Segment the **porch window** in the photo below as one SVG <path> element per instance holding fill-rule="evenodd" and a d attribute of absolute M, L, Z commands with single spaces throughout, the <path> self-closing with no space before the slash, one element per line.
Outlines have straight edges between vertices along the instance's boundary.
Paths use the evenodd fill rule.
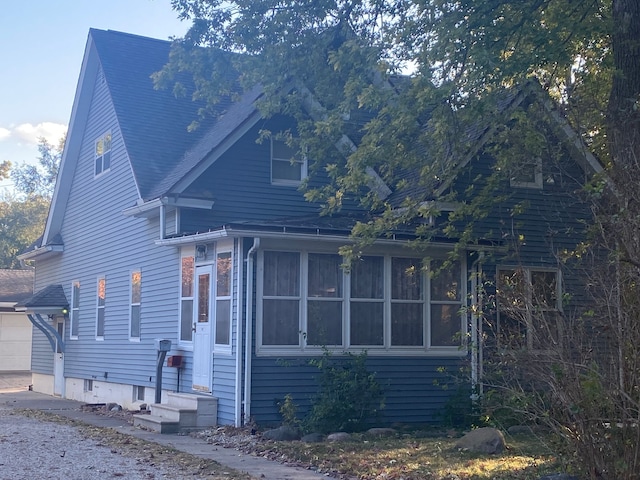
<path fill-rule="evenodd" d="M 384 272 L 383 257 L 374 257 L 370 256 L 363 258 L 352 267 L 350 287 L 350 344 L 356 346 L 383 345 L 384 339 Z"/>
<path fill-rule="evenodd" d="M 96 302 L 97 306 L 96 319 L 96 340 L 104 340 L 105 328 L 105 316 L 106 294 L 106 277 L 99 277 L 97 280 L 97 289 Z"/>
<path fill-rule="evenodd" d="M 558 343 L 561 334 L 560 309 L 561 288 L 560 271 L 553 269 L 547 269 L 523 267 L 510 269 L 499 269 L 497 273 L 498 321 L 497 341 L 499 346 L 505 348 L 526 348 L 534 350 L 545 350 Z"/>
<path fill-rule="evenodd" d="M 131 272 L 130 283 L 130 340 L 140 340 L 141 332 L 141 270 L 136 270 Z"/>
<path fill-rule="evenodd" d="M 307 312 L 307 345 L 326 345 L 339 346 L 343 345 L 342 331 L 343 291 L 343 276 L 341 266 L 342 261 L 340 256 L 329 254 L 318 254 L 310 253 L 308 257 L 308 289 Z"/>
<path fill-rule="evenodd" d="M 70 322 L 70 339 L 77 339 L 79 330 L 79 316 L 80 294 L 80 282 L 76 280 L 72 282 L 71 297 Z"/>
<path fill-rule="evenodd" d="M 258 256 L 259 273 L 258 292 L 258 351 L 263 354 L 276 354 L 300 351 L 319 352 L 321 347 L 355 350 L 366 349 L 370 352 L 399 351 L 425 354 L 432 348 L 458 354 L 463 343 L 462 331 L 465 319 L 462 307 L 465 296 L 464 285 L 463 262 L 454 263 L 432 278 L 429 274 L 430 268 L 436 270 L 437 264 L 425 266 L 420 258 L 383 255 L 369 255 L 354 263 L 348 273 L 342 267 L 342 258 L 334 253 L 263 251 Z"/>
<path fill-rule="evenodd" d="M 231 301 L 232 257 L 231 252 L 218 252 L 216 260 L 216 299 L 215 328 L 215 346 L 225 346 L 230 347 L 231 341 Z"/>
<path fill-rule="evenodd" d="M 95 169 L 94 174 L 96 177 L 110 170 L 111 156 L 111 132 L 107 132 L 95 141 Z"/>
<path fill-rule="evenodd" d="M 299 323 L 301 298 L 300 293 L 300 254 L 289 252 L 264 252 L 263 300 L 263 334 L 262 341 L 263 345 L 299 345 L 300 329 Z"/>
<path fill-rule="evenodd" d="M 391 279 L 391 343 L 395 346 L 424 346 L 424 311 L 425 305 L 423 287 L 423 275 L 422 260 L 415 258 L 392 258 Z"/>
<path fill-rule="evenodd" d="M 194 314 L 193 316 L 194 296 L 194 285 L 195 263 L 194 255 L 181 257 L 180 312 L 180 342 L 192 342 Z"/>
<path fill-rule="evenodd" d="M 431 263 L 430 295 L 431 313 L 430 347 L 449 347 L 461 344 L 461 339 L 456 337 L 460 335 L 460 318 L 462 307 L 462 291 L 460 271 L 460 264 L 456 262 L 451 266 L 444 268 L 442 261 L 436 260 Z"/>

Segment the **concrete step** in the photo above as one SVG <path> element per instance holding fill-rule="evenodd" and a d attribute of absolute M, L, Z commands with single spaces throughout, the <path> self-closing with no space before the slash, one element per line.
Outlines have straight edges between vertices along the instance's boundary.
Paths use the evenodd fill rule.
<path fill-rule="evenodd" d="M 178 421 L 173 421 L 153 415 L 145 414 L 137 414 L 133 416 L 134 420 L 134 426 L 143 428 L 154 432 L 163 434 L 174 433 L 178 433 L 180 430 L 180 425 Z"/>
<path fill-rule="evenodd" d="M 181 426 L 196 426 L 197 410 L 193 410 L 174 406 L 170 404 L 152 404 L 150 408 L 151 412 L 151 415 L 163 418 L 167 420 L 179 422 Z"/>

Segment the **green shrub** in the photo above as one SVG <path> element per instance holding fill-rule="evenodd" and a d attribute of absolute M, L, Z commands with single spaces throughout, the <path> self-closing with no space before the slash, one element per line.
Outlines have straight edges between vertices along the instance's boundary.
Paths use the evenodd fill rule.
<path fill-rule="evenodd" d="M 371 421 L 375 420 L 379 413 L 384 407 L 384 396 L 382 388 L 376 379 L 376 375 L 366 369 L 366 352 L 356 355 L 348 354 L 340 360 L 332 358 L 329 351 L 325 350 L 324 354 L 318 359 L 311 360 L 310 364 L 318 368 L 320 373 L 318 378 L 319 390 L 312 402 L 312 407 L 306 420 L 305 425 L 307 430 L 325 433 L 341 431 L 350 432 L 364 430 Z"/>

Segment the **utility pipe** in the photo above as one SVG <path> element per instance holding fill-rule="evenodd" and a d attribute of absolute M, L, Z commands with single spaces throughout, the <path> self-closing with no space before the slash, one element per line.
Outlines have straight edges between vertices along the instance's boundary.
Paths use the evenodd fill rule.
<path fill-rule="evenodd" d="M 246 424 L 250 419 L 251 395 L 251 368 L 252 346 L 252 328 L 253 306 L 253 274 L 254 266 L 253 255 L 259 247 L 260 243 L 260 238 L 255 236 L 253 245 L 247 253 L 246 264 L 247 264 L 246 273 L 247 276 L 246 281 L 247 286 L 246 291 L 245 326 L 246 331 L 245 336 L 246 340 L 245 347 L 245 377 L 244 400 L 244 423 Z"/>

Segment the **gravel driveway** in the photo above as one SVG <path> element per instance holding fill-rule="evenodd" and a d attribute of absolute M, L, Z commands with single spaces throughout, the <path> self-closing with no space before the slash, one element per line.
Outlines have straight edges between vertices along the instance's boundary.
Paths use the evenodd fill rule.
<path fill-rule="evenodd" d="M 68 480 L 124 478 L 133 480 L 198 478 L 191 473 L 185 473 L 181 468 L 154 464 L 152 457 L 136 458 L 126 456 L 109 446 L 101 445 L 98 441 L 86 438 L 74 427 L 27 418 L 11 410 L 0 406 L 0 480 L 64 479 Z"/>

